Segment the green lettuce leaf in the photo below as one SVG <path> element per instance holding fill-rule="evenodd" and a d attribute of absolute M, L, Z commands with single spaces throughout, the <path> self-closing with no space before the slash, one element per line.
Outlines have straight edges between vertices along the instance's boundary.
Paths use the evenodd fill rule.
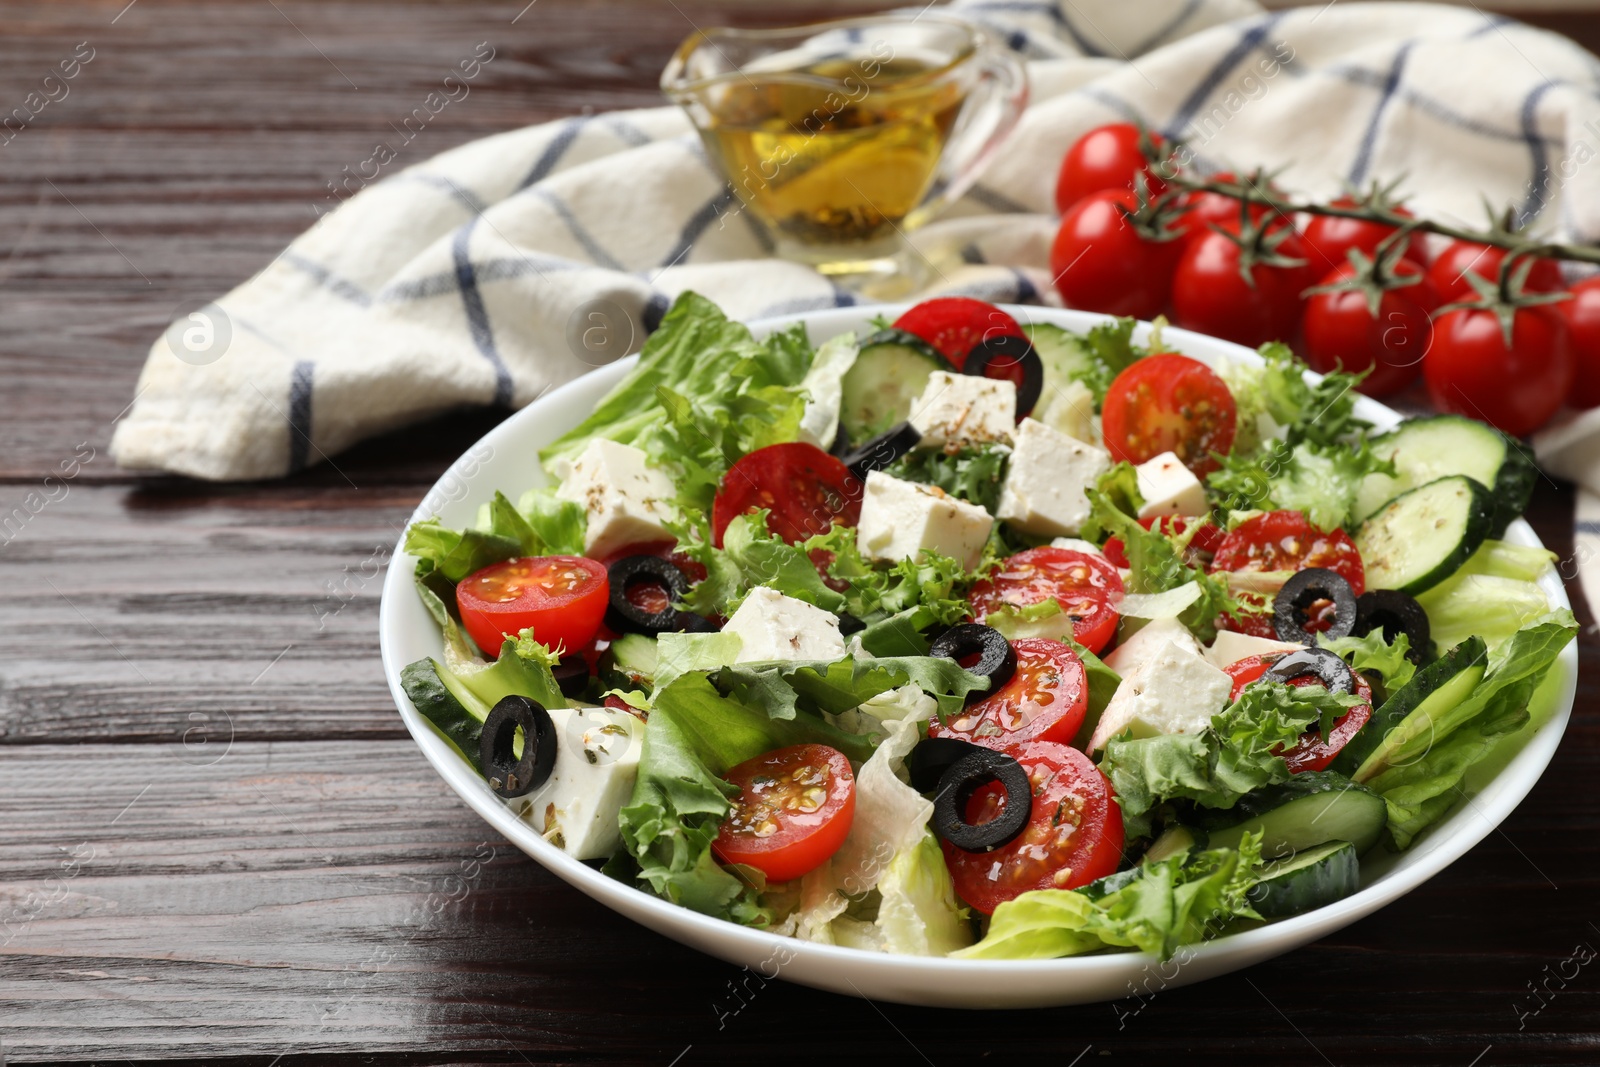
<path fill-rule="evenodd" d="M 1162 593 L 1192 582 L 1199 588 L 1200 596 L 1177 617 L 1203 642 L 1212 641 L 1216 632 L 1215 622 L 1220 616 L 1238 611 L 1238 605 L 1223 579 L 1185 563 L 1183 553 L 1187 544 L 1202 528 L 1200 524 L 1191 525 L 1184 533 L 1168 536 L 1155 529 L 1144 529 L 1135 518 L 1118 508 L 1111 499 L 1098 490 L 1088 490 L 1092 521 L 1107 534 L 1122 538 L 1130 565 L 1128 592 L 1141 594 Z"/>
<path fill-rule="evenodd" d="M 1145 502 L 1138 487 L 1137 472 L 1133 464 L 1123 461 L 1116 464 L 1098 478 L 1095 489 L 1105 498 L 1108 509 L 1135 519 Z M 1092 511 L 1090 516 L 1081 529 L 1081 537 L 1101 544 L 1111 533 Z"/>
<path fill-rule="evenodd" d="M 1237 416 L 1237 429 L 1233 449 L 1235 455 L 1251 453 L 1271 434 L 1263 432 L 1261 416 L 1265 416 L 1291 447 L 1305 440 L 1325 446 L 1361 435 L 1371 425 L 1354 416 L 1355 390 L 1361 376 L 1338 372 L 1327 373 L 1315 386 L 1305 380 L 1306 367 L 1285 344 L 1273 341 L 1259 348 L 1262 366 L 1240 360 L 1222 360 L 1216 368 L 1234 396 Z"/>
<path fill-rule="evenodd" d="M 542 544 L 542 550 L 534 554 L 583 555 L 585 548 L 586 518 L 583 507 L 576 502 L 558 499 L 552 486 L 527 490 L 518 501 L 516 511 Z"/>
<path fill-rule="evenodd" d="M 452 586 L 469 575 L 487 566 L 524 554 L 522 542 L 516 537 L 476 529 L 456 530 L 445 527 L 435 518 L 412 524 L 406 531 L 405 551 L 428 564 L 427 573 L 439 575 Z"/>
<path fill-rule="evenodd" d="M 1397 634 L 1392 643 L 1386 641 L 1382 629 L 1376 629 L 1363 636 L 1348 636 L 1332 640 L 1318 633 L 1317 642 L 1319 646 L 1335 652 L 1344 658 L 1371 683 L 1374 675 L 1381 679 L 1385 691 L 1392 694 L 1407 685 L 1413 678 L 1416 668 L 1408 657 L 1410 646 L 1409 637 L 1404 633 Z"/>
<path fill-rule="evenodd" d="M 1447 649 L 1474 635 L 1480 636 L 1491 649 L 1497 648 L 1517 634 L 1522 627 L 1548 612 L 1551 607 L 1542 589 L 1535 582 L 1483 573 L 1458 573 L 1419 595 L 1417 599 L 1429 617 L 1431 637 L 1441 649 Z"/>
<path fill-rule="evenodd" d="M 846 597 L 828 586 L 803 548 L 789 544 L 766 530 L 766 511 L 735 517 L 726 528 L 721 549 L 698 537 L 680 543 L 680 550 L 706 567 L 708 578 L 694 585 L 684 599 L 688 609 L 704 615 L 730 616 L 752 587 L 764 586 L 836 614 L 846 609 Z"/>
<path fill-rule="evenodd" d="M 1207 488 L 1215 507 L 1234 511 L 1289 509 L 1302 511 L 1317 528 L 1327 530 L 1348 526 L 1361 481 L 1372 472 L 1393 473 L 1393 462 L 1378 458 L 1365 441 L 1358 447 L 1304 440 L 1294 445 L 1275 439 L 1264 442 L 1258 449 L 1222 457 L 1222 467 L 1207 477 Z"/>
<path fill-rule="evenodd" d="M 1147 836 L 1151 829 L 1148 813 L 1164 800 L 1187 800 L 1206 808 L 1229 809 L 1244 795 L 1263 786 L 1287 781 L 1291 774 L 1278 752 L 1293 746 L 1313 723 L 1325 732 L 1336 718 L 1361 701 L 1352 694 L 1335 694 L 1317 686 L 1295 687 L 1263 680 L 1247 687 L 1231 705 L 1213 717 L 1206 730 L 1191 734 L 1174 734 L 1109 742 L 1099 768 L 1112 781 L 1129 837 Z"/>
<path fill-rule="evenodd" d="M 949 453 L 940 450 L 918 449 L 906 454 L 885 469 L 885 473 L 900 479 L 939 487 L 952 496 L 980 505 L 993 514 L 997 510 L 1011 450 L 1005 445 L 986 444 Z"/>
<path fill-rule="evenodd" d="M 896 853 L 879 880 L 877 887 L 880 898 L 875 924 L 888 952 L 906 955 L 945 956 L 972 944 L 972 934 L 965 909 L 957 897 L 941 847 L 932 832 L 925 831 L 919 843 Z"/>
<path fill-rule="evenodd" d="M 1113 948 L 1134 948 L 1155 954 L 1164 962 L 1176 954 L 1181 947 L 1213 936 L 1235 919 L 1260 919 L 1246 897 L 1260 872 L 1260 834 L 1247 834 L 1238 850 L 1219 849 L 1183 854 L 1121 874 L 1076 890 L 1035 890 L 997 906 L 985 938 L 974 946 L 951 954 L 959 959 L 1047 959 Z"/>
<path fill-rule="evenodd" d="M 1110 385 L 1117 375 L 1141 358 L 1150 353 L 1151 349 L 1133 344 L 1132 336 L 1137 322 L 1132 318 L 1124 317 L 1098 325 L 1082 335 L 1069 331 L 1065 340 L 1079 348 L 1085 358 L 1070 377 L 1083 382 L 1094 396 L 1097 412 L 1102 405 Z"/>

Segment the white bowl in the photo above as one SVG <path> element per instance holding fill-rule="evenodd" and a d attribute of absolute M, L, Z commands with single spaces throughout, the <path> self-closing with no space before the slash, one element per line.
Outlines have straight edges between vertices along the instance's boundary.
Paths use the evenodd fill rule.
<path fill-rule="evenodd" d="M 424 656 L 442 656 L 441 636 L 413 588 L 414 559 L 404 552 L 402 539 L 386 577 L 380 612 L 380 639 L 385 670 L 403 720 L 428 761 L 464 800 L 501 834 L 556 875 L 608 907 L 666 936 L 728 961 L 791 981 L 844 994 L 912 1004 L 973 1008 L 1012 1008 L 1072 1004 L 1117 999 L 1154 977 L 1158 988 L 1181 985 L 1233 971 L 1286 952 L 1343 927 L 1409 892 L 1456 860 L 1498 825 L 1535 784 L 1556 749 L 1571 714 L 1577 675 L 1576 646 L 1566 648 L 1536 699 L 1534 719 L 1514 751 L 1498 753 L 1468 777 L 1470 796 L 1402 855 L 1375 850 L 1362 863 L 1363 886 L 1358 893 L 1312 912 L 1191 947 L 1164 965 L 1148 954 L 1124 952 L 1045 961 L 974 961 L 897 956 L 803 942 L 706 917 L 614 880 L 557 850 L 498 800 L 478 773 L 455 752 L 413 706 L 399 683 L 401 667 Z M 497 488 L 512 497 L 545 480 L 535 457 L 539 448 L 579 423 L 636 361 L 631 357 L 601 368 L 546 395 L 501 423 L 450 468 L 416 510 L 414 520 L 437 514 L 448 526 L 467 526 Z M 904 307 L 840 308 L 754 323 L 758 335 L 803 320 L 815 344 L 846 330 L 871 331 L 870 316 L 897 313 Z M 1205 362 L 1224 356 L 1257 358 L 1241 346 L 1171 328 L 1164 335 L 1171 346 Z M 1009 307 L 1018 320 L 1050 322 L 1081 332 L 1105 320 L 1103 315 L 1029 307 Z M 1400 416 L 1373 400 L 1358 397 L 1356 412 L 1381 428 L 1394 424 Z M 1540 584 L 1553 605 L 1570 606 L 1559 579 L 1551 572 Z M 1508 541 L 1538 546 L 1532 528 L 1519 519 L 1506 533 Z"/>

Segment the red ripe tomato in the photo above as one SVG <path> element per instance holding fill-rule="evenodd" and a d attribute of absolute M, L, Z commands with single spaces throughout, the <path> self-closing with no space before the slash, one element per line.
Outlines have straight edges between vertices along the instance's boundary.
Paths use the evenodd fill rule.
<path fill-rule="evenodd" d="M 1353 672 L 1356 680 L 1356 694 L 1364 703 L 1354 707 L 1334 721 L 1325 741 L 1316 725 L 1306 731 L 1297 744 L 1282 755 L 1291 773 L 1295 774 L 1326 769 L 1338 754 L 1372 717 L 1372 689 L 1359 673 Z M 1237 700 L 1246 687 L 1259 679 L 1282 654 L 1278 653 L 1245 658 L 1224 669 L 1234 681 L 1230 700 Z M 1317 677 L 1307 674 L 1290 679 L 1288 684 L 1294 686 L 1321 685 Z"/>
<path fill-rule="evenodd" d="M 942 354 L 957 370 L 961 370 L 970 351 L 983 341 L 1003 336 L 1026 337 L 1014 318 L 995 306 L 969 297 L 941 297 L 915 305 L 900 316 L 893 325 L 920 338 Z"/>
<path fill-rule="evenodd" d="M 957 894 L 970 906 L 991 915 L 997 906 L 1033 889 L 1075 889 L 1117 870 L 1124 842 L 1123 820 L 1109 781 L 1083 752 L 1065 745 L 1037 741 L 1008 748 L 1027 774 L 1032 787 L 1030 820 L 1020 835 L 1003 847 L 987 853 L 968 852 L 941 841 Z M 991 821 L 1004 811 L 1008 799 L 997 782 L 976 789 L 968 802 L 964 816 L 973 824 Z"/>
<path fill-rule="evenodd" d="M 1445 248 L 1429 267 L 1428 278 L 1442 305 L 1475 298 L 1477 294 L 1466 277 L 1469 272 L 1494 282 L 1506 253 L 1503 249 L 1465 241 L 1454 241 Z M 1525 289 L 1531 292 L 1557 292 L 1564 286 L 1561 271 L 1556 261 L 1546 258 L 1536 258 L 1527 279 Z"/>
<path fill-rule="evenodd" d="M 1404 258 L 1395 265 L 1396 275 L 1417 278 L 1416 283 L 1383 292 L 1376 317 L 1371 313 L 1365 293 L 1354 289 L 1314 293 L 1308 298 L 1302 326 L 1306 361 L 1315 371 L 1371 371 L 1358 388 L 1363 392 L 1377 397 L 1392 394 L 1410 384 L 1421 371 L 1422 359 L 1432 343 L 1433 329 L 1430 313 L 1438 307 L 1421 267 Z M 1331 271 L 1319 284 L 1326 286 L 1341 283 L 1357 275 L 1356 266 L 1347 262 Z"/>
<path fill-rule="evenodd" d="M 1369 259 L 1375 258 L 1377 246 L 1398 228 L 1374 221 L 1320 215 L 1312 217 L 1302 235 L 1320 274 L 1349 264 L 1348 251 L 1353 248 L 1361 250 Z M 1427 263 L 1427 246 L 1424 233 L 1413 232 L 1406 241 L 1405 257 L 1418 263 Z M 1361 205 L 1351 196 L 1342 196 L 1330 202 L 1332 207 L 1355 208 Z M 1396 206 L 1391 209 L 1398 214 L 1412 218 L 1412 213 L 1404 207 Z"/>
<path fill-rule="evenodd" d="M 1224 537 L 1208 570 L 1212 573 L 1225 572 L 1270 575 L 1316 567 L 1332 570 L 1346 579 L 1358 597 L 1364 590 L 1364 567 L 1354 543 L 1343 530 L 1323 532 L 1311 525 L 1302 512 L 1282 509 L 1247 519 Z M 1258 610 L 1224 617 L 1219 623 L 1223 628 L 1266 638 L 1277 637 L 1270 612 L 1272 595 L 1268 589 L 1240 593 L 1238 597 Z M 1276 583 L 1270 576 L 1263 581 Z"/>
<path fill-rule="evenodd" d="M 1159 354 L 1140 359 L 1118 375 L 1109 388 L 1101 411 L 1104 444 L 1116 460 L 1139 464 L 1170 450 L 1192 471 L 1201 476 L 1219 468 L 1211 453 L 1228 454 L 1234 440 L 1237 416 L 1234 399 L 1223 380 L 1201 362 L 1181 355 Z"/>
<path fill-rule="evenodd" d="M 1220 528 L 1206 521 L 1202 527 L 1189 542 L 1185 554 L 1187 563 L 1192 566 L 1208 562 L 1222 541 L 1223 533 Z M 1107 559 L 1118 568 L 1127 568 L 1131 565 L 1126 554 L 1126 546 L 1120 537 L 1107 538 L 1102 550 Z M 1185 533 L 1190 520 L 1181 516 L 1161 516 L 1160 521 L 1160 532 L 1168 536 L 1174 536 Z M 1152 529 L 1158 521 L 1156 517 L 1139 520 L 1139 524 L 1146 529 Z"/>
<path fill-rule="evenodd" d="M 597 634 L 608 603 L 609 585 L 606 568 L 598 561 L 572 556 L 520 557 L 488 566 L 464 578 L 457 586 L 456 597 L 463 625 L 477 646 L 492 658 L 498 654 L 506 637 L 515 638 L 520 631 L 531 628 L 535 639 L 553 649 L 560 647 L 570 652 L 587 647 Z"/>
<path fill-rule="evenodd" d="M 1465 308 L 1447 312 L 1435 324 L 1434 343 L 1424 362 L 1424 374 L 1430 398 L 1439 409 L 1486 421 L 1506 433 L 1520 437 L 1538 428 L 1559 409 L 1573 387 L 1574 363 L 1562 314 L 1547 305 L 1520 308 L 1514 313 L 1512 344 L 1507 348 L 1498 315 L 1488 310 Z"/>
<path fill-rule="evenodd" d="M 1554 304 L 1566 322 L 1570 348 L 1575 368 L 1573 385 L 1567 398 L 1568 403 L 1575 408 L 1591 408 L 1600 405 L 1600 276 L 1586 279 L 1571 287 L 1572 299 Z"/>
<path fill-rule="evenodd" d="M 723 863 L 747 865 L 761 870 L 771 882 L 786 882 L 815 869 L 837 852 L 851 829 L 855 807 L 855 781 L 848 759 L 838 750 L 819 744 L 802 744 L 769 752 L 731 768 L 724 777 L 740 790 L 711 847 Z"/>
<path fill-rule="evenodd" d="M 1067 307 L 1150 320 L 1162 312 L 1167 302 L 1172 275 L 1182 248 L 1181 240 L 1154 241 L 1141 235 L 1125 216 L 1138 207 L 1134 193 L 1109 190 L 1085 196 L 1068 210 L 1051 248 L 1050 263 L 1055 286 Z"/>
<path fill-rule="evenodd" d="M 724 476 L 712 506 L 712 530 L 715 547 L 722 548 L 725 529 L 735 517 L 760 509 L 769 510 L 768 529 L 791 545 L 827 531 L 835 524 L 854 526 L 859 520 L 863 487 L 841 460 L 806 442 L 792 442 L 760 448 L 737 461 Z"/>
<path fill-rule="evenodd" d="M 976 621 L 983 622 L 989 613 L 1004 607 L 1027 607 L 1054 598 L 1072 622 L 1074 641 L 1097 654 L 1114 636 L 1119 616 L 1112 605 L 1125 593 L 1123 582 L 1115 567 L 1097 553 L 1045 546 L 1020 552 L 1008 558 L 995 573 L 975 583 L 968 598 Z"/>
<path fill-rule="evenodd" d="M 1144 173 L 1151 198 L 1165 190 L 1165 183 L 1151 174 L 1148 163 L 1141 149 L 1139 127 L 1129 123 L 1115 123 L 1092 129 L 1077 140 L 1066 153 L 1058 177 L 1055 193 L 1055 201 L 1058 213 L 1064 215 L 1083 198 L 1103 190 L 1134 191 L 1136 174 Z M 1151 133 L 1150 137 L 1159 150 L 1166 142 L 1159 134 Z"/>
<path fill-rule="evenodd" d="M 1241 201 L 1216 192 L 1198 191 L 1188 194 L 1185 201 L 1187 209 L 1178 221 L 1177 226 L 1184 234 L 1184 244 L 1191 243 L 1210 232 L 1211 224 L 1238 229 Z M 1272 209 L 1260 204 L 1251 204 L 1248 216 L 1258 224 Z M 1218 182 L 1234 182 L 1239 180 L 1233 172 L 1220 172 L 1213 175 L 1211 180 Z M 1269 183 L 1264 190 L 1276 197 L 1283 196 L 1283 190 Z"/>
<path fill-rule="evenodd" d="M 1288 267 L 1257 264 L 1250 268 L 1250 282 L 1245 279 L 1240 266 L 1242 250 L 1229 235 L 1212 230 L 1190 242 L 1179 260 L 1173 280 L 1172 301 L 1175 324 L 1253 348 L 1272 340 L 1293 341 L 1301 311 L 1301 292 L 1315 282 L 1316 273 L 1307 265 Z M 1275 250 L 1283 257 L 1308 262 L 1309 253 L 1299 236 L 1287 227 Z M 1237 233 L 1236 221 L 1228 229 Z"/>
<path fill-rule="evenodd" d="M 1000 750 L 1019 743 L 1038 740 L 1069 744 L 1077 734 L 1086 715 L 1088 696 L 1086 669 L 1077 655 L 1067 646 L 1057 641 L 1038 639 L 1022 639 L 1012 643 L 1017 661 L 1016 671 L 1006 684 L 946 722 L 936 715 L 929 723 L 928 734 L 932 737 L 953 737 Z"/>

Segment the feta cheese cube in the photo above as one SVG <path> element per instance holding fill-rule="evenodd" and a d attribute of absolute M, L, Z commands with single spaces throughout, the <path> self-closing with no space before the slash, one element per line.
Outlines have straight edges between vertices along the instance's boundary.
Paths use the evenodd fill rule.
<path fill-rule="evenodd" d="M 755 587 L 724 625 L 722 632 L 736 634 L 742 642 L 735 663 L 781 660 L 840 660 L 846 655 L 846 647 L 838 628 L 838 618 L 829 612 L 766 587 Z"/>
<path fill-rule="evenodd" d="M 1129 636 L 1112 651 L 1103 657 L 1103 661 L 1120 675 L 1127 676 L 1142 662 L 1149 658 L 1165 644 L 1175 643 L 1185 650 L 1203 656 L 1203 648 L 1187 627 L 1175 618 L 1153 620 Z"/>
<path fill-rule="evenodd" d="M 1145 502 L 1139 513 L 1139 519 L 1167 516 L 1197 516 L 1206 514 L 1209 509 L 1203 485 L 1173 452 L 1165 452 L 1136 467 L 1138 489 Z"/>
<path fill-rule="evenodd" d="M 1226 630 L 1219 630 L 1214 641 L 1205 654 L 1212 664 L 1223 669 L 1247 657 L 1304 649 L 1304 645 L 1279 641 Z"/>
<path fill-rule="evenodd" d="M 908 419 L 921 434 L 920 448 L 951 451 L 988 442 L 1010 443 L 1016 423 L 1016 386 L 1010 381 L 935 370 L 930 376 L 923 393 L 912 404 Z"/>
<path fill-rule="evenodd" d="M 1079 441 L 1092 442 L 1101 440 L 1101 433 L 1097 427 L 1093 394 L 1084 383 L 1071 378 L 1057 388 L 1048 381 L 1032 416 L 1054 429 Z"/>
<path fill-rule="evenodd" d="M 1087 749 L 1092 753 L 1104 748 L 1109 741 L 1128 730 L 1135 739 L 1166 734 L 1193 733 L 1206 728 L 1212 717 L 1227 705 L 1233 679 L 1197 653 L 1169 639 L 1128 673 L 1104 710 Z"/>
<path fill-rule="evenodd" d="M 551 777 L 537 791 L 507 803 L 557 848 L 580 860 L 609 858 L 620 845 L 619 812 L 631 797 L 636 780 L 643 739 L 644 724 L 629 712 L 604 708 L 555 708 L 548 711 L 556 728 L 557 754 Z"/>
<path fill-rule="evenodd" d="M 667 474 L 648 465 L 645 452 L 628 445 L 598 437 L 572 462 L 557 491 L 558 498 L 582 504 L 586 517 L 585 556 L 602 558 L 632 543 L 674 539 L 664 524 L 673 517 L 675 489 Z"/>
<path fill-rule="evenodd" d="M 977 565 L 994 520 L 983 507 L 950 496 L 939 488 L 901 480 L 874 470 L 867 475 L 857 535 L 859 548 L 870 558 L 896 562 L 905 558 L 916 559 L 924 548 L 956 558 L 969 570 Z"/>
<path fill-rule="evenodd" d="M 1094 487 L 1099 477 L 1112 466 L 1108 453 L 1065 435 L 1032 418 L 1025 418 L 1017 428 L 1015 445 L 997 509 L 997 516 L 1024 532 L 1037 535 L 1076 534 L 1088 518 L 1090 506 L 1084 490 Z"/>

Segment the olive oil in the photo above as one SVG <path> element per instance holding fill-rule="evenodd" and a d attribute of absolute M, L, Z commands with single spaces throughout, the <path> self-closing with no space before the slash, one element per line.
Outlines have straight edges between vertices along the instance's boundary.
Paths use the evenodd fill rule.
<path fill-rule="evenodd" d="M 827 59 L 773 78 L 752 70 L 746 78 L 728 81 L 712 103 L 703 136 L 743 201 L 760 220 L 783 237 L 798 244 L 833 247 L 891 239 L 928 192 L 966 93 L 954 79 L 936 76 L 941 68 L 913 58 L 863 59 Z"/>

